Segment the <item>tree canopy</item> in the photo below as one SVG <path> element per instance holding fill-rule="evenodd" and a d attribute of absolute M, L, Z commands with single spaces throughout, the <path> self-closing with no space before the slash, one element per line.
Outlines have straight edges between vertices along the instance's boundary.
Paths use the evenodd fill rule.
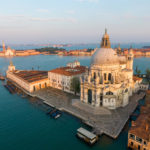
<path fill-rule="evenodd" d="M 80 92 L 80 83 L 79 78 L 75 77 L 74 76 L 71 80 L 71 87 L 70 87 L 72 92 L 73 90 L 74 92 L 75 95 L 77 95 L 75 94 Z"/>

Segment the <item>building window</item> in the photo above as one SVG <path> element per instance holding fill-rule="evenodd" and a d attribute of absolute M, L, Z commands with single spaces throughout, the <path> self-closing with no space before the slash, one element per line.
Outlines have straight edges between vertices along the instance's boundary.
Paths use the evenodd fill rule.
<path fill-rule="evenodd" d="M 45 87 L 47 87 L 47 83 L 45 83 Z"/>
<path fill-rule="evenodd" d="M 148 142 L 144 141 L 144 145 L 147 145 L 147 143 Z"/>
<path fill-rule="evenodd" d="M 34 85 L 33 87 L 33 91 L 36 91 L 36 89 Z"/>
<path fill-rule="evenodd" d="M 39 84 L 39 88 L 41 89 L 41 84 Z"/>
<path fill-rule="evenodd" d="M 125 92 L 128 92 L 128 89 L 126 89 Z"/>
<path fill-rule="evenodd" d="M 134 145 L 132 141 L 131 144 L 132 147 Z"/>
<path fill-rule="evenodd" d="M 109 73 L 108 76 L 108 80 L 111 81 L 111 73 Z"/>
<path fill-rule="evenodd" d="M 138 146 L 138 150 L 141 150 L 139 149 L 141 148 L 139 144 Z"/>
<path fill-rule="evenodd" d="M 140 143 L 142 143 L 142 139 L 138 137 L 136 137 L 136 141 Z"/>
<path fill-rule="evenodd" d="M 135 140 L 135 135 L 131 134 L 129 136 L 130 138 Z"/>
<path fill-rule="evenodd" d="M 96 79 L 96 73 L 94 71 L 94 79 Z"/>
<path fill-rule="evenodd" d="M 105 94 L 108 95 L 112 95 L 114 94 L 110 91 L 109 91 Z"/>
<path fill-rule="evenodd" d="M 105 72 L 104 74 L 104 80 L 106 80 L 106 76 L 107 76 Z"/>

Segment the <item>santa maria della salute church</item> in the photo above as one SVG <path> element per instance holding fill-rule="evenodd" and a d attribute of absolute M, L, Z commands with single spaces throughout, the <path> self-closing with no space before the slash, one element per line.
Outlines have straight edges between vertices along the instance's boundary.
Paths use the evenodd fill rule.
<path fill-rule="evenodd" d="M 125 56 L 120 56 L 111 48 L 111 44 L 109 39 L 109 35 L 107 34 L 107 30 L 106 30 L 101 43 L 101 48 L 96 48 L 95 51 L 96 51 L 92 57 L 90 66 L 87 73 L 81 78 L 81 95 L 80 99 L 82 102 L 90 104 L 96 107 L 105 107 L 111 109 L 115 109 L 119 107 L 123 107 L 127 105 L 129 102 L 129 97 L 132 96 L 132 93 L 137 91 L 137 89 L 139 89 L 140 84 L 133 80 L 133 61 L 134 57 L 132 49 L 130 49 L 129 55 Z"/>

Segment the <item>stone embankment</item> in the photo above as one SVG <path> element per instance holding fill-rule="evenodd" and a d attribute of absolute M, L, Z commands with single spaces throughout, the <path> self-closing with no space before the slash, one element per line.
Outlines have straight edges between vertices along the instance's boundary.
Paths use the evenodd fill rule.
<path fill-rule="evenodd" d="M 70 114 L 75 116 L 79 118 L 86 124 L 92 127 L 94 132 L 98 135 L 105 134 L 113 138 L 117 138 L 124 127 L 130 116 L 134 111 L 138 105 L 138 101 L 144 97 L 145 93 L 143 92 L 139 94 L 134 94 L 131 98 L 130 96 L 130 101 L 128 105 L 127 106 L 123 108 L 119 108 L 115 110 L 109 110 L 105 108 L 101 107 L 100 108 L 96 108 L 87 104 L 81 103 L 79 100 L 79 96 L 75 96 L 53 88 L 47 88 L 33 93 L 29 93 L 17 85 L 16 84 L 14 84 L 28 95 L 42 99 L 44 103 L 50 106 L 55 107 L 60 110 L 68 112 Z"/>

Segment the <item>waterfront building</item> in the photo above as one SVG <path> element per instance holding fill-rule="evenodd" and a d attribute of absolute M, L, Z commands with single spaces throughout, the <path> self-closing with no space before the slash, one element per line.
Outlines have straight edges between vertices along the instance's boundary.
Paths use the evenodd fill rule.
<path fill-rule="evenodd" d="M 136 121 L 132 121 L 132 125 L 128 133 L 128 147 L 135 150 L 149 150 L 150 148 L 150 104 L 149 106 L 150 102 L 150 91 L 147 91 L 146 98 L 146 105 L 141 107 L 140 115 L 137 119 Z"/>
<path fill-rule="evenodd" d="M 3 50 L 4 54 L 5 53 L 5 49 L 6 51 L 4 40 L 2 44 Z"/>
<path fill-rule="evenodd" d="M 66 67 L 62 67 L 54 69 L 48 72 L 48 76 L 50 84 L 51 87 L 56 88 L 70 93 L 74 93 L 73 92 L 71 88 L 71 85 L 73 78 L 77 78 L 78 79 L 85 74 L 85 73 L 87 69 L 85 66 L 80 66 L 80 62 L 76 61 L 75 62 L 69 63 L 68 63 Z"/>
<path fill-rule="evenodd" d="M 48 73 L 47 71 L 42 71 L 30 70 L 26 71 L 28 70 L 16 70 L 16 69 L 12 62 L 11 62 L 6 73 L 7 77 L 8 80 L 13 82 L 13 83 L 17 85 L 28 92 L 30 92 L 30 93 L 41 89 L 49 86 Z"/>
<path fill-rule="evenodd" d="M 6 48 L 5 43 L 3 41 L 2 46 L 3 50 L 0 52 L 0 56 L 6 57 L 15 56 L 16 51 L 13 49 L 12 49 L 9 47 Z"/>
<path fill-rule="evenodd" d="M 37 55 L 41 54 L 41 53 L 33 49 L 25 50 L 15 50 L 10 48 L 9 46 L 6 48 L 4 41 L 2 45 L 3 49 L 4 50 L 0 51 L 0 56 L 3 57 L 7 57 L 20 56 L 24 56 Z"/>
<path fill-rule="evenodd" d="M 105 107 L 111 109 L 115 109 L 119 107 L 123 107 L 127 105 L 129 101 L 129 100 L 130 95 L 131 97 L 133 92 L 137 92 L 137 90 L 140 86 L 138 81 L 133 82 L 133 61 L 134 57 L 132 49 L 131 48 L 127 56 L 118 56 L 116 52 L 111 48 L 111 44 L 109 39 L 109 35 L 107 34 L 107 30 L 106 30 L 101 43 L 101 48 L 96 48 L 91 60 L 91 64 L 87 73 L 81 79 L 81 83 L 80 100 L 84 103 L 86 103 L 92 105 L 96 107 Z M 136 88 L 135 86 L 136 83 Z"/>
<path fill-rule="evenodd" d="M 7 48 L 4 53 L 5 56 L 15 56 L 16 51 L 15 50 L 10 48 L 11 47 L 7 47 Z"/>

